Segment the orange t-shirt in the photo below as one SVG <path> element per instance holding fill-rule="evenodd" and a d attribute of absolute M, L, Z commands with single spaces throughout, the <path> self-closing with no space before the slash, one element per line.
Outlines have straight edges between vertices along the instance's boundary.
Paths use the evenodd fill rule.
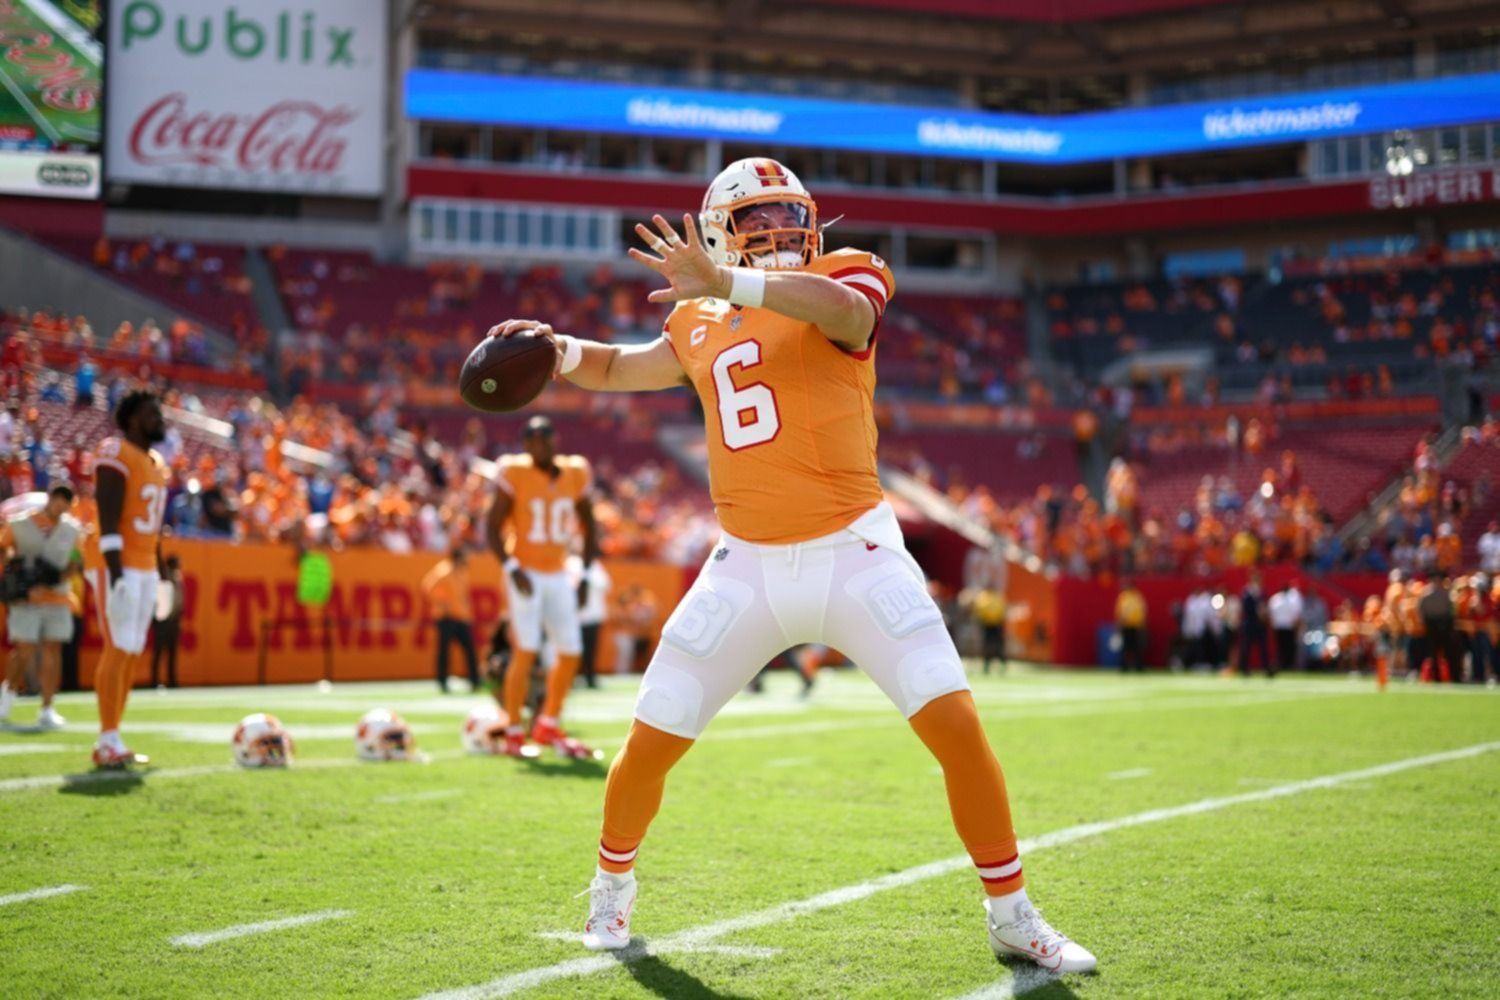
<path fill-rule="evenodd" d="M 158 543 L 167 501 L 167 466 L 155 450 L 143 450 L 123 438 L 110 436 L 102 441 L 96 451 L 95 468 L 108 467 L 119 471 L 125 478 L 125 493 L 118 529 L 123 541 L 122 567 L 155 572 L 158 566 L 157 555 Z"/>
<path fill-rule="evenodd" d="M 576 503 L 591 490 L 592 475 L 588 462 L 581 456 L 556 456 L 554 469 L 550 472 L 538 468 L 528 454 L 502 456 L 499 460 L 498 483 L 512 498 L 511 520 L 512 532 L 507 550 L 525 569 L 547 573 L 562 572 L 571 543 L 578 533 Z"/>
<path fill-rule="evenodd" d="M 428 599 L 434 618 L 451 618 L 467 622 L 472 620 L 468 568 L 455 566 L 451 560 L 445 559 L 436 565 L 422 580 L 422 588 Z"/>
<path fill-rule="evenodd" d="M 721 524 L 729 534 L 756 543 L 787 544 L 824 536 L 844 528 L 883 500 L 876 464 L 877 429 L 873 409 L 875 340 L 860 352 L 849 352 L 831 342 L 815 325 L 761 308 L 737 307 L 717 298 L 679 302 L 667 321 L 663 332 L 704 405 L 711 491 Z M 864 295 L 875 308 L 877 323 L 894 291 L 894 278 L 882 259 L 863 251 L 843 249 L 814 258 L 804 271 L 826 276 Z"/>

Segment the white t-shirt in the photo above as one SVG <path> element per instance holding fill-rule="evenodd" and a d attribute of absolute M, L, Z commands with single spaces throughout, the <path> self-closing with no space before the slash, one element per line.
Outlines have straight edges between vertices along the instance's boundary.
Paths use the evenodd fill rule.
<path fill-rule="evenodd" d="M 1477 543 L 1477 550 L 1480 556 L 1480 568 L 1488 574 L 1500 573 L 1500 534 L 1487 532 L 1480 537 Z"/>
<path fill-rule="evenodd" d="M 587 576 L 589 587 L 585 602 L 579 609 L 579 623 L 585 626 L 602 624 L 607 617 L 607 595 L 611 585 L 611 580 L 601 561 L 596 559 L 589 568 Z M 570 584 L 575 590 L 584 577 L 582 558 L 573 554 L 566 559 L 565 568 Z"/>
<path fill-rule="evenodd" d="M 1211 599 L 1205 592 L 1191 594 L 1183 606 L 1182 627 L 1183 635 L 1190 638 L 1201 638 L 1207 626 L 1208 615 L 1212 613 Z"/>
<path fill-rule="evenodd" d="M 1295 589 L 1281 591 L 1271 597 L 1268 603 L 1268 610 L 1272 629 L 1291 629 L 1296 628 L 1303 615 L 1304 603 L 1301 594 Z"/>

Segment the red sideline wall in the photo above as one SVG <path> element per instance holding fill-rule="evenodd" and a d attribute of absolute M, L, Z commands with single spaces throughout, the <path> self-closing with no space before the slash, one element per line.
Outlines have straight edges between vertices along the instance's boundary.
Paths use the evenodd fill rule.
<path fill-rule="evenodd" d="M 1083 666 L 1097 664 L 1097 633 L 1100 626 L 1112 624 L 1119 586 L 1107 586 L 1088 580 L 1064 578 L 1054 582 L 1056 597 L 1056 624 L 1052 660 L 1060 665 Z M 1146 662 L 1151 665 L 1164 665 L 1176 627 L 1170 608 L 1184 601 L 1199 584 L 1197 578 L 1141 576 L 1134 579 L 1148 606 Z M 1289 578 L 1296 577 L 1304 592 L 1318 592 L 1327 603 L 1331 612 L 1345 599 L 1360 604 L 1367 596 L 1383 594 L 1387 580 L 1381 573 L 1334 574 L 1316 579 L 1296 567 L 1278 566 L 1261 568 L 1262 591 L 1268 596 L 1281 588 Z M 1239 569 L 1203 579 L 1211 586 L 1236 597 L 1247 583 L 1248 571 Z"/>

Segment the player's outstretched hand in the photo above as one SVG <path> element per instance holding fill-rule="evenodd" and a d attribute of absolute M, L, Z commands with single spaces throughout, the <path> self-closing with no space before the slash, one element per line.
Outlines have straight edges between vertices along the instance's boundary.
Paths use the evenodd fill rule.
<path fill-rule="evenodd" d="M 552 377 L 556 378 L 560 370 L 563 359 L 563 346 L 558 340 L 558 336 L 550 325 L 540 321 L 525 319 L 512 319 L 492 326 L 486 333 L 486 338 L 505 338 L 528 332 L 544 337 L 551 341 L 556 351 Z"/>
<path fill-rule="evenodd" d="M 728 270 L 714 263 L 702 245 L 691 214 L 683 215 L 683 237 L 659 214 L 652 217 L 656 231 L 637 223 L 635 230 L 645 244 L 661 256 L 654 256 L 634 248 L 629 249 L 629 256 L 654 270 L 669 282 L 670 287 L 651 292 L 647 297 L 650 302 L 672 302 L 706 297 L 725 298 L 730 293 L 731 276 Z"/>

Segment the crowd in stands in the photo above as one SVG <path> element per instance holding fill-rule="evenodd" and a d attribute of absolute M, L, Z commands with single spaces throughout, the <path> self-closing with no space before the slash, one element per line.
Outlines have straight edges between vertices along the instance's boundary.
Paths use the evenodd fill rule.
<path fill-rule="evenodd" d="M 482 519 L 495 487 L 474 466 L 474 460 L 519 448 L 519 441 L 489 440 L 482 422 L 471 418 L 458 441 L 438 441 L 422 423 L 404 419 L 390 398 L 357 415 L 343 407 L 298 399 L 284 408 L 244 392 L 216 392 L 175 385 L 162 388 L 171 419 L 167 438 L 158 447 L 172 472 L 165 523 L 176 535 L 251 541 L 325 540 L 340 546 L 379 546 L 395 552 L 446 552 L 455 545 L 484 546 Z M 27 337 L 11 335 L 4 345 L 7 403 L 0 412 L 0 500 L 63 480 L 86 486 L 95 444 L 114 431 L 106 416 L 126 389 L 144 380 L 118 374 L 100 386 L 98 369 L 84 354 L 70 378 L 28 362 Z M 695 562 L 715 539 L 706 495 L 684 487 L 674 466 L 650 460 L 623 469 L 606 460 L 596 469 L 599 495 L 596 508 L 606 556 Z M 201 418 L 221 422 L 206 429 Z"/>

